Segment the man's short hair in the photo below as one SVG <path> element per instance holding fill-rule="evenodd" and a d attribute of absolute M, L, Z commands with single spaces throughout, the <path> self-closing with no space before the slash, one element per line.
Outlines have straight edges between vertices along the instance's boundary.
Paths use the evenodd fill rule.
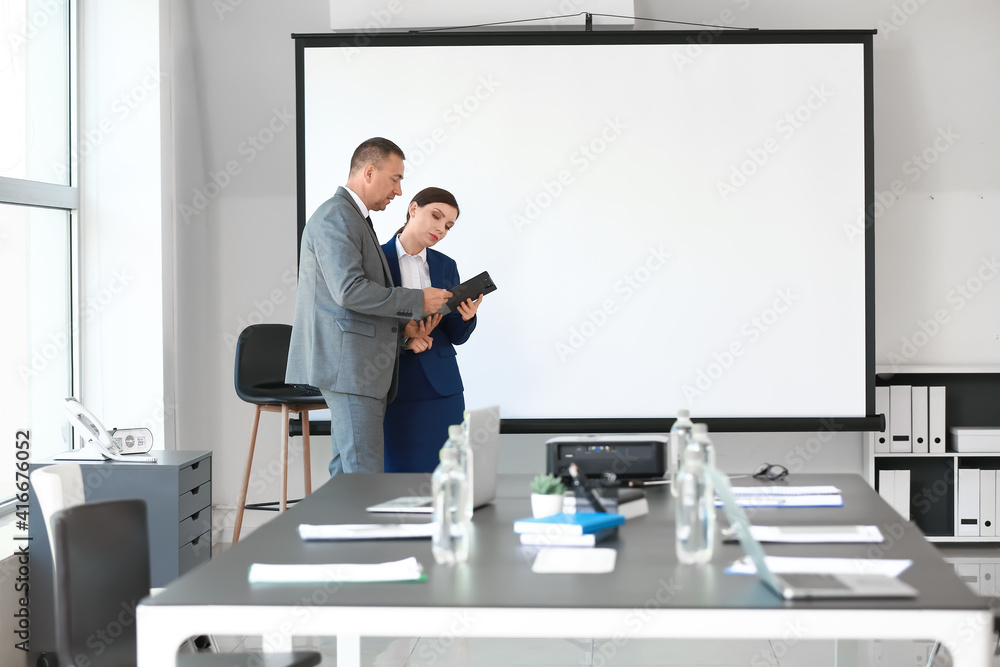
<path fill-rule="evenodd" d="M 396 155 L 405 160 L 405 155 L 398 145 L 387 139 L 380 137 L 374 137 L 365 141 L 357 147 L 351 159 L 349 175 L 353 175 L 369 164 L 373 164 L 376 168 L 381 169 L 388 158 L 392 155 Z"/>

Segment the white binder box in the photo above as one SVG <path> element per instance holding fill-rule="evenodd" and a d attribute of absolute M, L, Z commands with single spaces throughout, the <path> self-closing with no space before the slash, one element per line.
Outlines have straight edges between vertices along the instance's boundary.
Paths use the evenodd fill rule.
<path fill-rule="evenodd" d="M 980 469 L 960 468 L 958 478 L 957 536 L 978 537 L 980 533 L 979 519 L 980 501 Z"/>
<path fill-rule="evenodd" d="M 996 528 L 996 470 L 980 470 L 980 528 L 979 535 L 983 537 L 996 537 L 997 533 Z"/>
<path fill-rule="evenodd" d="M 913 386 L 911 396 L 911 432 L 912 452 L 917 453 L 929 453 L 928 434 L 929 419 L 928 417 L 929 399 L 928 386 Z"/>
<path fill-rule="evenodd" d="M 946 449 L 946 412 L 945 407 L 946 387 L 929 387 L 928 410 L 928 421 L 929 453 L 944 453 Z"/>
<path fill-rule="evenodd" d="M 874 452 L 879 453 L 890 453 L 890 447 L 889 441 L 890 437 L 890 388 L 886 386 L 875 387 L 875 410 L 876 414 L 882 414 L 885 418 L 885 430 L 871 433 L 874 443 Z"/>
<path fill-rule="evenodd" d="M 1000 428 L 990 427 L 952 427 L 950 430 L 955 451 L 961 453 L 1000 453 Z"/>
<path fill-rule="evenodd" d="M 890 452 L 907 453 L 912 452 L 911 443 L 911 385 L 895 385 L 890 387 Z"/>

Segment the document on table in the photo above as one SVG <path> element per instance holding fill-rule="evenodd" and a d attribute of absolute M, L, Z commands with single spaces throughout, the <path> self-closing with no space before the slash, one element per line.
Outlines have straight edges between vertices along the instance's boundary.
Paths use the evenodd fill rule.
<path fill-rule="evenodd" d="M 544 548 L 538 551 L 531 570 L 536 573 L 580 573 L 590 574 L 611 573 L 615 567 L 617 552 L 614 548 L 588 548 L 584 549 L 562 548 Z"/>
<path fill-rule="evenodd" d="M 785 494 L 781 495 L 750 495 L 736 496 L 736 501 L 740 506 L 749 507 L 838 507 L 843 506 L 843 496 L 833 494 L 809 495 L 794 495 Z M 718 498 L 715 506 L 720 507 L 724 504 Z"/>
<path fill-rule="evenodd" d="M 427 580 L 421 565 L 413 556 L 399 561 L 370 564 L 351 564 L 335 563 L 313 564 L 252 564 L 249 570 L 249 583 L 305 583 L 328 582 L 354 583 L 369 582 L 417 582 Z"/>
<path fill-rule="evenodd" d="M 307 541 L 324 540 L 351 540 L 428 538 L 432 536 L 434 523 L 422 523 L 362 524 L 319 525 L 303 524 L 299 526 L 299 533 L 301 538 Z"/>
<path fill-rule="evenodd" d="M 785 526 L 751 525 L 750 530 L 752 536 L 760 542 L 805 543 L 880 543 L 884 541 L 884 537 L 878 527 L 873 525 L 827 525 L 805 526 Z"/>
<path fill-rule="evenodd" d="M 786 486 L 771 485 L 767 486 L 762 486 L 732 487 L 733 494 L 738 498 L 744 496 L 807 496 L 820 495 L 841 494 L 841 489 L 834 486 Z"/>
<path fill-rule="evenodd" d="M 765 556 L 766 563 L 774 574 L 791 573 L 844 574 L 880 574 L 896 578 L 912 564 L 911 560 L 896 559 L 850 558 L 817 558 Z M 756 568 L 750 557 L 746 556 L 732 564 L 725 572 L 733 574 L 756 574 Z"/>

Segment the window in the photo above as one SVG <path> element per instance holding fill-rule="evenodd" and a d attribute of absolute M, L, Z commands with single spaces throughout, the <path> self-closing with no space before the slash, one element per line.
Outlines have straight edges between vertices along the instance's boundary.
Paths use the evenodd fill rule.
<path fill-rule="evenodd" d="M 74 394 L 73 229 L 78 200 L 73 143 L 74 130 L 75 4 L 69 0 L 0 0 L 0 33 L 8 37 L 0 42 L 0 282 L 3 286 L 4 325 L 0 333 L 0 429 L 0 511 L 12 509 L 15 486 L 13 462 L 21 432 L 28 431 L 32 461 L 72 447 L 72 435 L 62 411 L 61 399 Z"/>

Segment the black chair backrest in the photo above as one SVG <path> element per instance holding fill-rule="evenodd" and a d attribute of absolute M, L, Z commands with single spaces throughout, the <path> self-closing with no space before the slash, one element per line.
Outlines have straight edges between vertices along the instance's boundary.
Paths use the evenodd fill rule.
<path fill-rule="evenodd" d="M 241 333 L 237 341 L 234 380 L 237 395 L 246 402 L 255 403 L 262 397 L 268 396 L 267 388 L 283 387 L 292 328 L 289 324 L 259 324 L 246 327 Z"/>
<path fill-rule="evenodd" d="M 52 517 L 53 551 L 55 558 L 56 625 L 57 651 L 62 665 L 88 664 L 94 667 L 134 667 L 136 660 L 136 607 L 141 599 L 149 595 L 150 580 L 149 550 L 146 501 L 135 499 L 82 504 L 58 511 Z"/>

